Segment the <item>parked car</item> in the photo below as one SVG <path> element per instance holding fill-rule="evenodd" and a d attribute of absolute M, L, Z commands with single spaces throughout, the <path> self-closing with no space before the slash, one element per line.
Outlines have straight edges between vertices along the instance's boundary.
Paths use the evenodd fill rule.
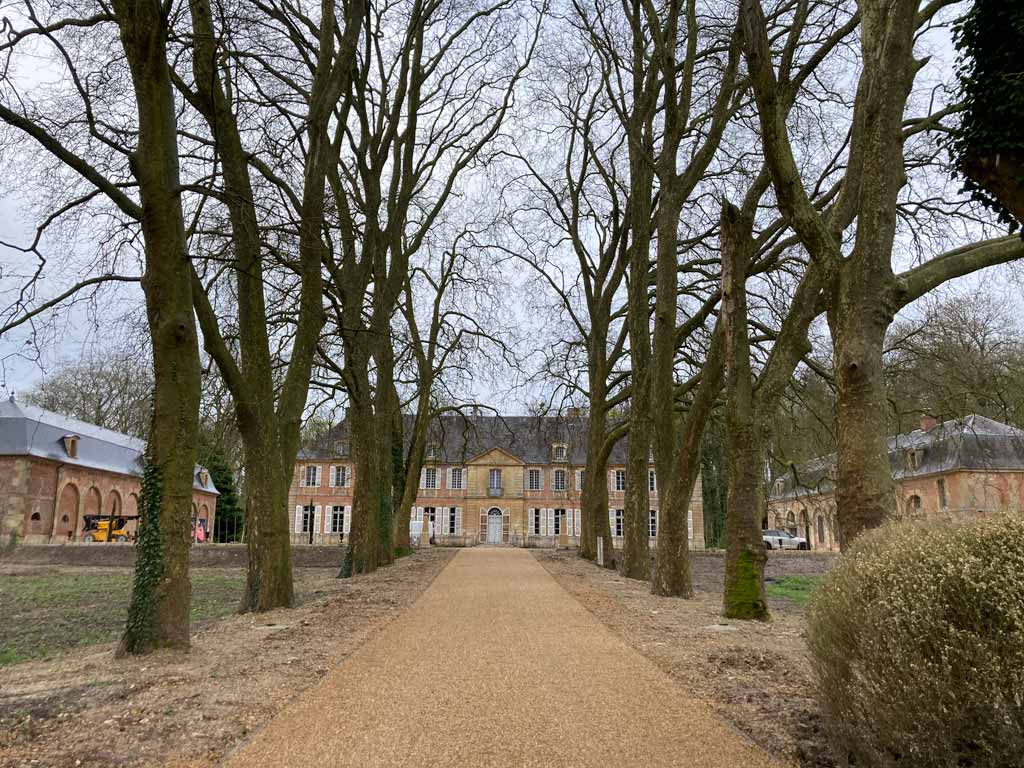
<path fill-rule="evenodd" d="M 788 549 L 807 550 L 809 547 L 806 539 L 801 537 L 794 536 L 787 531 L 783 530 L 762 530 L 764 547 L 769 550 L 776 549 Z"/>

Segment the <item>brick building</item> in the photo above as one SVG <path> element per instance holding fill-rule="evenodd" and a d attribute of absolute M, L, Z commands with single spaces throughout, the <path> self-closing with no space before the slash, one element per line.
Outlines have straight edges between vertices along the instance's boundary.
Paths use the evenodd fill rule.
<path fill-rule="evenodd" d="M 483 543 L 546 547 L 577 545 L 580 531 L 580 504 L 586 453 L 586 421 L 580 417 L 511 417 L 452 414 L 436 419 L 430 427 L 417 496 L 412 515 L 414 521 L 431 520 L 438 543 L 461 546 Z M 299 452 L 289 496 L 290 525 L 295 543 L 336 543 L 340 534 L 349 532 L 354 475 L 346 424 L 340 424 L 317 446 L 308 446 Z M 608 465 L 609 519 L 616 546 L 622 546 L 626 443 L 623 439 L 612 450 Z M 690 548 L 704 549 L 703 514 L 699 479 L 689 509 Z M 658 523 L 658 486 L 653 461 L 649 469 L 651 496 L 649 527 L 652 546 L 656 540 Z"/>
<path fill-rule="evenodd" d="M 965 418 L 940 422 L 922 417 L 919 429 L 888 439 L 888 455 L 896 487 L 897 508 L 905 514 L 925 514 L 974 515 L 1000 510 L 1024 510 L 1024 431 L 981 416 L 972 415 Z M 838 550 L 835 495 L 835 455 L 830 455 L 810 462 L 774 480 L 764 527 L 789 530 L 792 534 L 806 537 L 812 549 Z"/>
<path fill-rule="evenodd" d="M 15 401 L 13 397 L 0 403 L 0 542 L 6 544 L 13 537 L 24 543 L 56 543 L 80 541 L 86 515 L 137 516 L 145 441 Z M 214 525 L 218 492 L 205 469 L 196 466 L 193 489 L 192 514 L 194 523 L 210 533 Z M 129 531 L 134 531 L 134 523 L 129 523 Z"/>

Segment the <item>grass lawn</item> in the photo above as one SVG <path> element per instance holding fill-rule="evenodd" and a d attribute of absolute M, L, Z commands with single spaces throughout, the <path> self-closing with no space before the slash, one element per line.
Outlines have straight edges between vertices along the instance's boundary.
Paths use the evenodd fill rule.
<path fill-rule="evenodd" d="M 0 576 L 0 666 L 46 657 L 73 647 L 115 641 L 124 628 L 132 580 L 131 570 L 5 575 Z M 191 575 L 193 595 L 192 620 L 197 621 L 227 615 L 237 609 L 244 584 L 244 573 L 240 571 L 223 571 L 209 572 L 193 571 Z"/>
<path fill-rule="evenodd" d="M 820 576 L 800 576 L 794 575 L 779 578 L 767 583 L 766 588 L 767 596 L 775 598 L 786 598 L 802 606 L 806 604 L 814 590 Z"/>

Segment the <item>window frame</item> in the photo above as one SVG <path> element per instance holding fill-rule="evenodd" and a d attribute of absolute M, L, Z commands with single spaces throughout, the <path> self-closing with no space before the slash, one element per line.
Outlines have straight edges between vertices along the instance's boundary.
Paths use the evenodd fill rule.
<path fill-rule="evenodd" d="M 488 474 L 488 490 L 503 490 L 502 479 L 502 470 L 499 468 L 490 468 Z M 495 485 L 495 477 L 497 480 L 497 485 Z"/>
<path fill-rule="evenodd" d="M 614 479 L 614 490 L 618 492 L 624 492 L 626 483 L 626 471 L 623 469 L 616 469 Z"/>
<path fill-rule="evenodd" d="M 556 469 L 553 471 L 552 486 L 553 491 L 563 492 L 567 490 L 567 482 L 566 471 L 563 469 Z"/>
<path fill-rule="evenodd" d="M 624 533 L 624 510 L 620 508 L 614 509 L 614 530 L 613 535 L 618 538 L 622 537 Z"/>
<path fill-rule="evenodd" d="M 344 533 L 345 509 L 344 505 L 332 505 L 331 511 L 332 515 L 331 520 L 331 533 L 335 534 Z M 337 524 L 340 516 L 340 525 Z"/>
<path fill-rule="evenodd" d="M 532 491 L 539 491 L 543 490 L 543 471 L 539 468 L 528 468 L 527 473 L 527 490 Z M 536 475 L 537 482 L 535 487 L 533 481 Z"/>
<path fill-rule="evenodd" d="M 318 480 L 318 466 L 314 464 L 308 464 L 303 466 L 303 470 L 302 487 L 318 487 L 317 478 Z M 312 471 L 312 480 L 310 480 L 310 471 Z"/>
<path fill-rule="evenodd" d="M 307 534 L 311 532 L 315 526 L 315 505 L 311 504 L 302 506 L 302 516 L 301 529 L 300 533 Z"/>
<path fill-rule="evenodd" d="M 650 509 L 649 512 L 649 538 L 656 538 L 658 531 L 658 510 Z"/>
<path fill-rule="evenodd" d="M 451 490 L 465 490 L 465 471 L 463 467 L 452 467 L 450 471 L 451 485 Z M 458 478 L 458 483 L 455 482 L 457 472 Z"/>
<path fill-rule="evenodd" d="M 424 490 L 439 490 L 439 479 L 437 467 L 424 467 Z M 431 476 L 433 480 L 431 484 Z"/>

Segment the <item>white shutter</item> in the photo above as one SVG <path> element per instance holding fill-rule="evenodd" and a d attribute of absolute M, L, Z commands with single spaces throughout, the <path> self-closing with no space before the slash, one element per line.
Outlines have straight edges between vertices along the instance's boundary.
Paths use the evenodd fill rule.
<path fill-rule="evenodd" d="M 576 491 L 583 491 L 583 470 L 575 470 L 575 475 Z"/>
<path fill-rule="evenodd" d="M 321 475 L 322 471 L 322 467 L 318 464 L 316 467 L 316 472 L 315 487 L 320 487 L 322 483 Z"/>
<path fill-rule="evenodd" d="M 616 517 L 614 509 L 609 509 L 609 524 L 612 538 L 616 536 Z"/>
<path fill-rule="evenodd" d="M 310 527 L 313 533 L 317 533 L 317 520 L 322 518 L 320 506 L 314 506 L 313 515 Z"/>
<path fill-rule="evenodd" d="M 552 507 L 547 509 L 548 528 L 547 535 L 551 536 L 555 535 L 555 511 Z"/>
<path fill-rule="evenodd" d="M 456 535 L 462 535 L 462 511 L 461 507 L 456 507 L 456 515 L 455 519 L 456 529 Z"/>
<path fill-rule="evenodd" d="M 615 491 L 616 486 L 615 485 L 615 470 L 609 470 L 609 491 Z"/>
<path fill-rule="evenodd" d="M 447 468 L 446 473 L 446 488 L 452 489 L 452 468 Z"/>
<path fill-rule="evenodd" d="M 577 507 L 574 511 L 574 522 L 575 522 L 573 535 L 577 536 L 581 536 L 581 510 Z"/>
<path fill-rule="evenodd" d="M 348 534 L 350 530 L 351 526 L 352 508 L 351 506 L 343 506 L 343 533 Z"/>
<path fill-rule="evenodd" d="M 293 533 L 301 533 L 301 528 L 303 508 L 302 505 L 297 505 L 295 512 L 295 517 L 293 529 Z"/>
<path fill-rule="evenodd" d="M 692 540 L 694 536 L 693 529 L 693 509 L 688 510 L 687 520 L 688 530 L 688 538 Z"/>
<path fill-rule="evenodd" d="M 426 478 L 426 468 L 421 468 L 420 479 L 420 483 L 419 485 L 420 489 L 425 489 L 426 485 L 425 486 Z"/>
<path fill-rule="evenodd" d="M 328 481 L 327 483 L 328 487 L 335 487 L 336 483 L 335 484 L 336 476 L 335 467 L 332 465 L 328 465 Z"/>

